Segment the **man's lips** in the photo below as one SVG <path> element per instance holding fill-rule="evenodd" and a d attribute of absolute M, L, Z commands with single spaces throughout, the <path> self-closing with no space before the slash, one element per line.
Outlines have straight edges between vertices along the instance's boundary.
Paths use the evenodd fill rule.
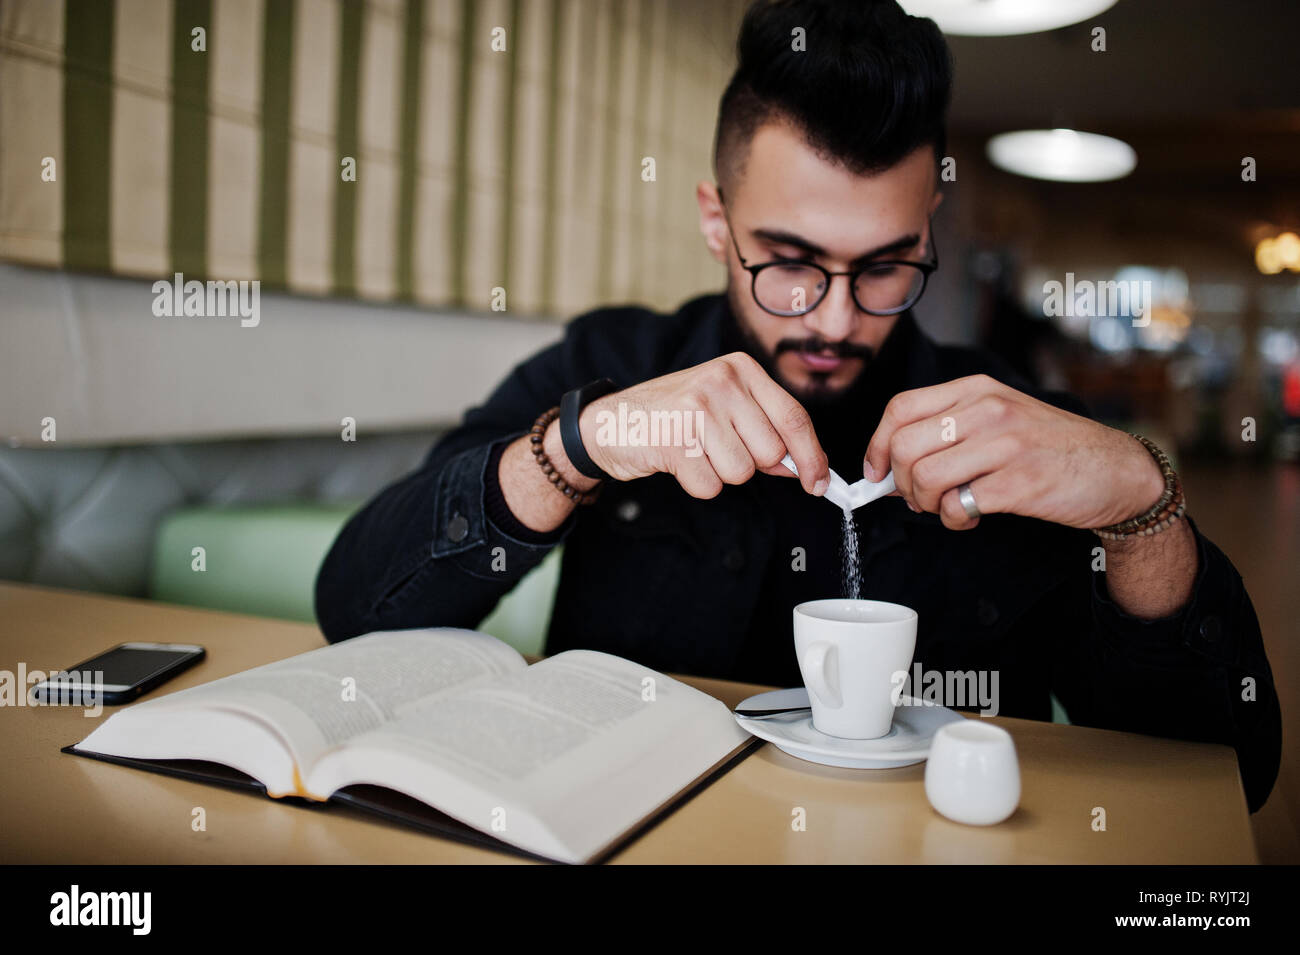
<path fill-rule="evenodd" d="M 842 366 L 848 359 L 798 350 L 795 354 L 808 370 L 819 372 L 831 372 Z"/>

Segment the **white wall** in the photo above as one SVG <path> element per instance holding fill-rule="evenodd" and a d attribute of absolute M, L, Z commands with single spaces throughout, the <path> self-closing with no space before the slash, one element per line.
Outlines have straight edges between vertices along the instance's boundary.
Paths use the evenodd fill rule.
<path fill-rule="evenodd" d="M 561 324 L 484 315 L 446 314 L 425 309 L 262 293 L 259 320 L 255 327 L 242 327 L 239 318 L 154 317 L 151 282 L 77 274 L 0 263 L 0 435 L 13 444 L 41 444 L 42 418 L 54 417 L 59 447 L 253 435 L 338 433 L 343 416 L 355 417 L 359 433 L 454 424 L 465 409 L 483 400 L 516 363 L 560 338 Z"/>

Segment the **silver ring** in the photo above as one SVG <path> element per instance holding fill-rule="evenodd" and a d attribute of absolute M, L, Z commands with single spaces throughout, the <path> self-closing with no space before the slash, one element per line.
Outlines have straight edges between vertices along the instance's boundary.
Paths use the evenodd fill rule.
<path fill-rule="evenodd" d="M 966 483 L 959 486 L 959 500 L 969 518 L 973 520 L 980 518 L 981 514 L 976 502 L 969 483 Z"/>

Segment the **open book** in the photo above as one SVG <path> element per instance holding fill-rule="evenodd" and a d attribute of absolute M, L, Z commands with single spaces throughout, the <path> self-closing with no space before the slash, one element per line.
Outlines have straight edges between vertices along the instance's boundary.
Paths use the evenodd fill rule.
<path fill-rule="evenodd" d="M 604 856 L 683 796 L 742 756 L 759 742 L 741 729 L 724 703 L 681 682 L 616 656 L 589 650 L 570 650 L 530 665 L 510 646 L 476 631 L 445 628 L 372 633 L 131 706 L 113 715 L 69 752 L 157 769 L 139 760 L 200 760 L 232 768 L 252 779 L 271 796 L 342 802 L 414 823 L 413 815 L 390 799 L 396 793 L 417 801 L 466 826 L 544 859 L 584 863 Z M 222 781 L 193 771 L 174 774 Z"/>

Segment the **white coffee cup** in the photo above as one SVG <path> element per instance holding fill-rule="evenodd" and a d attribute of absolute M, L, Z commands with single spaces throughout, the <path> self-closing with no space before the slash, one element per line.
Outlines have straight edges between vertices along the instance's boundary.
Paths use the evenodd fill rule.
<path fill-rule="evenodd" d="M 857 739 L 873 739 L 888 735 L 894 718 L 896 674 L 907 672 L 915 647 L 918 617 L 915 611 L 902 605 L 878 601 L 854 599 L 825 599 L 800 603 L 793 610 L 794 641 L 799 667 L 809 694 L 814 728 L 830 736 Z"/>
<path fill-rule="evenodd" d="M 1004 729 L 977 719 L 966 719 L 941 726 L 934 736 L 927 761 L 924 780 L 927 797 L 937 812 L 954 821 L 970 825 L 992 825 L 1007 819 L 1017 808 L 1021 792 L 1020 776 L 1017 756 L 1011 735 Z"/>

